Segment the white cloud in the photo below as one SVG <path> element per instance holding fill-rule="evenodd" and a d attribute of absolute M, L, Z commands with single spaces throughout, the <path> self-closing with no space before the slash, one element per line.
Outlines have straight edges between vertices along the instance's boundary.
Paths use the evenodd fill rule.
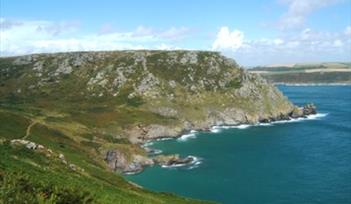
<path fill-rule="evenodd" d="M 191 30 L 184 27 L 177 28 L 173 27 L 167 30 L 159 31 L 146 27 L 140 26 L 133 31 L 127 32 L 115 32 L 110 24 L 103 25 L 98 33 L 82 34 L 78 31 L 79 24 L 75 22 L 59 22 L 59 23 L 47 21 L 12 21 L 2 18 L 0 20 L 0 56 L 28 54 L 30 53 L 47 52 L 82 51 L 95 50 L 107 50 L 130 49 L 166 49 L 177 48 L 171 44 L 173 40 L 183 38 Z"/>
<path fill-rule="evenodd" d="M 338 39 L 333 42 L 333 46 L 338 47 L 342 47 L 343 46 L 343 42 L 340 40 Z"/>
<path fill-rule="evenodd" d="M 275 45 L 280 45 L 284 43 L 284 40 L 283 40 L 279 38 L 275 39 L 273 41 Z"/>
<path fill-rule="evenodd" d="M 345 34 L 346 35 L 347 35 L 351 36 L 351 26 L 347 26 L 344 32 Z"/>
<path fill-rule="evenodd" d="M 167 44 L 161 43 L 163 44 L 161 44 L 157 46 L 156 45 L 156 49 L 161 50 L 180 50 L 180 49 L 184 50 L 187 48 L 181 48 L 173 45 Z"/>
<path fill-rule="evenodd" d="M 238 30 L 230 31 L 228 27 L 224 26 L 225 27 L 221 27 L 214 42 L 212 46 L 212 49 L 217 50 L 221 50 L 225 49 L 236 50 L 241 47 L 243 46 L 244 37 L 244 33 Z"/>
<path fill-rule="evenodd" d="M 300 62 L 323 61 L 351 61 L 351 41 L 346 29 L 338 32 L 326 32 L 316 31 L 309 28 L 301 30 L 300 33 L 293 32 L 293 35 L 285 35 L 277 37 L 267 38 L 263 38 L 255 40 L 244 39 L 244 36 L 237 38 L 241 35 L 231 35 L 230 29 L 224 26 L 219 32 L 213 44 L 213 48 L 220 50 L 226 55 L 235 59 L 240 63 L 247 65 L 253 65 L 277 63 L 293 63 Z M 233 43 L 232 39 L 235 39 Z"/>
<path fill-rule="evenodd" d="M 172 39 L 180 39 L 182 38 L 191 32 L 192 32 L 192 30 L 186 27 L 181 27 L 177 28 L 175 27 L 171 27 L 171 28 L 163 32 L 161 32 L 159 36 L 163 38 Z"/>
<path fill-rule="evenodd" d="M 150 27 L 140 26 L 135 30 L 134 34 L 137 36 L 152 36 L 158 38 L 162 38 L 166 39 L 173 40 L 181 39 L 185 37 L 192 32 L 192 30 L 188 28 L 183 26 L 181 27 L 172 27 L 166 30 L 156 30 Z"/>
<path fill-rule="evenodd" d="M 288 11 L 284 14 L 283 15 L 278 23 L 279 27 L 282 29 L 292 29 L 301 28 L 305 23 L 307 17 L 313 12 L 323 7 L 339 2 L 339 0 L 283 0 L 282 2 L 288 5 Z"/>

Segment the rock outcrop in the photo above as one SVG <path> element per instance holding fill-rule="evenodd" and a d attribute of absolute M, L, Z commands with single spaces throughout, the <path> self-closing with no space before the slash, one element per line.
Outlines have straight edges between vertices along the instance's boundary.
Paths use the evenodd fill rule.
<path fill-rule="evenodd" d="M 305 117 L 312 114 L 316 114 L 317 113 L 316 108 L 314 104 L 307 104 L 303 107 L 296 107 L 298 106 L 294 107 L 294 108 L 289 115 L 292 118 L 296 118 Z"/>
<path fill-rule="evenodd" d="M 188 156 L 184 158 L 182 158 L 177 154 L 173 155 L 161 155 L 154 157 L 154 159 L 155 163 L 159 164 L 159 165 L 167 167 L 178 166 L 184 166 L 189 165 L 194 162 L 194 157 Z"/>
<path fill-rule="evenodd" d="M 116 149 L 112 149 L 114 150 L 108 150 L 104 159 L 107 163 L 110 168 L 115 171 L 119 171 L 123 173 L 137 173 L 141 172 L 144 168 L 146 166 L 150 166 L 154 164 L 153 160 L 147 157 L 140 155 L 129 155 L 130 158 L 124 153 Z"/>

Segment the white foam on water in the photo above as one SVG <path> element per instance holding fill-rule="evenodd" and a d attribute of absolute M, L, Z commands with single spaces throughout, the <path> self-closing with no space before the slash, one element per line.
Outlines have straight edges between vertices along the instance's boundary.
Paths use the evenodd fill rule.
<path fill-rule="evenodd" d="M 213 126 L 210 128 L 210 132 L 215 133 L 217 133 L 221 131 L 221 130 L 220 126 Z"/>
<path fill-rule="evenodd" d="M 175 138 L 169 137 L 162 137 L 164 138 L 159 138 L 155 140 L 157 141 L 162 141 L 174 139 Z"/>
<path fill-rule="evenodd" d="M 275 121 L 268 123 L 247 124 L 235 125 L 216 126 L 213 126 L 210 130 L 211 132 L 216 133 L 220 132 L 221 129 L 234 129 L 232 128 L 239 129 L 246 129 L 253 126 L 272 126 L 275 124 L 279 124 L 297 122 L 307 120 L 316 120 L 324 117 L 328 115 L 328 113 L 316 113 L 318 114 L 309 115 L 304 118 L 292 118 L 289 120 L 285 120 Z"/>
<path fill-rule="evenodd" d="M 150 154 L 155 155 L 160 154 L 164 151 L 157 149 L 153 149 L 153 152 Z"/>
<path fill-rule="evenodd" d="M 186 141 L 190 138 L 196 138 L 196 132 L 190 132 L 189 134 L 185 134 L 178 138 L 177 140 L 180 141 Z"/>
<path fill-rule="evenodd" d="M 188 170 L 193 169 L 199 167 L 199 166 L 202 162 L 202 159 L 198 157 L 192 156 L 188 156 L 190 157 L 194 160 L 190 163 L 190 166 L 186 169 L 190 169 Z"/>
<path fill-rule="evenodd" d="M 231 128 L 244 129 L 248 128 L 253 125 L 244 124 L 240 124 L 242 125 L 234 126 L 229 127 Z"/>
<path fill-rule="evenodd" d="M 140 146 L 142 147 L 146 147 L 150 146 L 154 144 L 153 142 L 147 142 L 142 145 Z"/>
<path fill-rule="evenodd" d="M 255 124 L 255 126 L 271 126 L 274 124 L 270 123 L 257 123 L 259 124 Z"/>
<path fill-rule="evenodd" d="M 186 164 L 176 164 L 172 165 L 161 165 L 162 168 L 176 168 L 186 166 Z"/>
<path fill-rule="evenodd" d="M 308 115 L 307 117 L 308 119 L 312 119 L 313 121 L 313 119 L 317 119 L 325 117 L 329 114 L 327 113 L 319 113 L 312 115 Z"/>

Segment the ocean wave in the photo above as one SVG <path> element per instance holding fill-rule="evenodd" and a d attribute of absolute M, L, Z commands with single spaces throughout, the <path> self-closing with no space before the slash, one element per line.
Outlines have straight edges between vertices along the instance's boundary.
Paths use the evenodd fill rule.
<path fill-rule="evenodd" d="M 329 114 L 327 113 L 318 113 L 316 114 L 307 116 L 308 119 L 316 119 L 320 118 L 325 117 Z"/>
<path fill-rule="evenodd" d="M 164 137 L 156 139 L 156 141 L 162 141 L 174 139 L 175 138 L 169 137 Z"/>
<path fill-rule="evenodd" d="M 220 126 L 213 126 L 210 128 L 210 132 L 215 133 L 217 133 L 221 131 L 221 130 Z"/>
<path fill-rule="evenodd" d="M 164 151 L 157 149 L 150 149 L 152 150 L 148 153 L 151 155 L 157 155 L 162 153 Z"/>
<path fill-rule="evenodd" d="M 142 145 L 140 146 L 142 147 L 146 147 L 151 146 L 155 143 L 151 142 L 147 142 Z"/>
<path fill-rule="evenodd" d="M 185 134 L 181 136 L 176 140 L 180 141 L 186 141 L 190 138 L 196 138 L 196 135 L 197 131 L 193 130 L 191 130 L 190 133 L 186 134 Z"/>

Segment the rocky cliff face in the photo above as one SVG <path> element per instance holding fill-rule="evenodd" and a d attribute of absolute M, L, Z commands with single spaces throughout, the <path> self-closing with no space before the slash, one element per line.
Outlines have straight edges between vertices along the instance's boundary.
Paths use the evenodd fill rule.
<path fill-rule="evenodd" d="M 296 108 L 279 90 L 258 75 L 248 73 L 237 65 L 234 60 L 225 57 L 216 52 L 196 51 L 115 51 L 111 52 L 83 52 L 48 54 L 40 54 L 16 57 L 0 58 L 0 101 L 1 105 L 19 103 L 28 106 L 63 113 L 67 119 L 81 123 L 96 135 L 102 135 L 110 137 L 115 141 L 127 140 L 133 144 L 161 137 L 178 136 L 182 133 L 194 129 L 207 129 L 214 125 L 231 125 L 247 123 L 265 122 L 288 118 Z M 123 153 L 110 149 L 103 154 L 111 169 L 120 168 L 119 165 L 126 166 L 127 160 L 123 161 Z M 106 141 L 95 136 L 94 142 L 98 143 Z"/>

